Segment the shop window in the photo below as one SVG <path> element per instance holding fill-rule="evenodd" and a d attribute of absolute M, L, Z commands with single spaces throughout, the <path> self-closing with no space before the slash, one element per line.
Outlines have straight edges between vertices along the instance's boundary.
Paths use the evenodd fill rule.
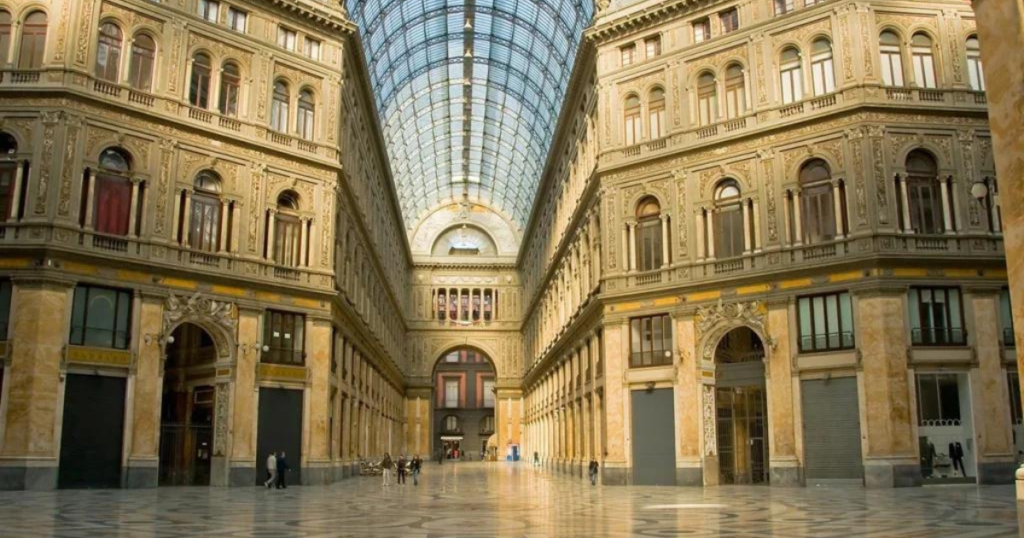
<path fill-rule="evenodd" d="M 798 298 L 798 312 L 800 335 L 800 352 L 810 352 L 852 349 L 854 345 L 853 314 L 851 295 L 847 292 Z"/>
<path fill-rule="evenodd" d="M 45 48 L 48 21 L 46 14 L 40 11 L 35 11 L 28 15 L 24 21 L 20 42 L 18 64 L 18 69 L 37 69 L 42 67 Z"/>
<path fill-rule="evenodd" d="M 495 429 L 494 420 L 494 415 L 490 415 L 482 418 L 480 424 L 480 434 L 484 435 L 494 433 Z"/>
<path fill-rule="evenodd" d="M 95 76 L 100 79 L 115 83 L 119 82 L 119 71 L 123 41 L 123 35 L 121 30 L 117 25 L 110 22 L 106 22 L 100 26 L 98 40 L 95 70 Z"/>
<path fill-rule="evenodd" d="M 881 33 L 879 42 L 882 76 L 884 85 L 900 87 L 904 85 L 904 76 L 902 62 L 902 51 L 900 39 L 898 35 L 891 31 L 886 31 Z"/>
<path fill-rule="evenodd" d="M 959 426 L 961 422 L 961 411 L 958 378 L 958 374 L 917 374 L 918 415 L 919 426 Z"/>
<path fill-rule="evenodd" d="M 719 14 L 721 24 L 723 33 L 729 33 L 739 29 L 739 25 L 738 8 L 731 8 Z"/>
<path fill-rule="evenodd" d="M 999 299 L 999 307 L 1000 323 L 1002 334 L 1002 342 L 1005 347 L 1015 347 L 1015 333 L 1014 333 L 1012 312 L 1009 289 L 1004 288 L 1000 290 Z"/>
<path fill-rule="evenodd" d="M 10 321 L 10 315 L 11 301 L 13 289 L 11 281 L 0 281 L 0 341 L 5 341 L 9 339 Z"/>
<path fill-rule="evenodd" d="M 75 288 L 72 310 L 71 329 L 69 343 L 73 345 L 121 349 L 127 349 L 130 343 L 130 331 L 132 300 L 131 291 L 81 285 Z"/>
<path fill-rule="evenodd" d="M 963 327 L 963 318 L 960 291 L 956 288 L 916 288 L 911 288 L 909 298 L 910 320 L 913 345 L 935 346 L 950 345 L 966 345 L 966 332 Z"/>
<path fill-rule="evenodd" d="M 269 310 L 264 314 L 264 335 L 263 344 L 270 349 L 262 354 L 262 362 L 268 363 L 292 365 L 303 365 L 305 357 L 304 344 L 305 315 Z"/>
<path fill-rule="evenodd" d="M 136 90 L 147 92 L 152 91 L 152 81 L 156 57 L 156 45 L 154 39 L 147 34 L 137 34 L 132 43 L 128 80 L 129 85 Z"/>
<path fill-rule="evenodd" d="M 630 319 L 631 332 L 630 367 L 639 367 L 672 365 L 672 336 L 671 317 L 666 314 Z"/>

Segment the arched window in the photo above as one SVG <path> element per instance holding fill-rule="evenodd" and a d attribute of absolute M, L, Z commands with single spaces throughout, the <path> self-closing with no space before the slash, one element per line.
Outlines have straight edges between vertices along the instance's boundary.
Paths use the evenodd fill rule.
<path fill-rule="evenodd" d="M 895 33 L 891 31 L 885 31 L 880 34 L 879 45 L 880 51 L 882 76 L 884 85 L 889 86 L 904 86 L 904 73 L 903 73 L 901 44 L 899 36 Z"/>
<path fill-rule="evenodd" d="M 624 105 L 625 144 L 628 146 L 639 143 L 642 137 L 640 111 L 640 98 L 636 95 L 631 95 L 626 98 Z"/>
<path fill-rule="evenodd" d="M 6 65 L 8 60 L 11 43 L 12 30 L 13 26 L 12 23 L 13 21 L 10 12 L 4 10 L 0 10 L 0 64 Z"/>
<path fill-rule="evenodd" d="M 237 64 L 233 62 L 227 62 L 223 64 L 221 73 L 220 84 L 219 109 L 220 113 L 226 116 L 237 117 L 240 91 L 241 76 L 239 68 Z"/>
<path fill-rule="evenodd" d="M 274 261 L 281 265 L 292 267 L 300 266 L 301 238 L 301 224 L 298 214 L 298 197 L 293 191 L 286 191 L 278 197 L 277 206 L 277 211 L 275 215 L 275 225 L 273 249 Z"/>
<path fill-rule="evenodd" d="M 787 104 L 796 102 L 803 99 L 803 80 L 801 60 L 799 50 L 794 47 L 789 47 L 782 51 L 780 58 L 780 85 L 783 103 Z"/>
<path fill-rule="evenodd" d="M 801 191 L 801 215 L 803 238 L 804 244 L 813 244 L 836 239 L 836 224 L 831 173 L 829 167 L 826 162 L 820 159 L 815 159 L 804 164 L 800 171 L 799 180 Z"/>
<path fill-rule="evenodd" d="M 210 58 L 206 53 L 198 53 L 193 56 L 191 77 L 190 82 L 189 101 L 192 106 L 205 109 L 209 107 L 209 97 L 212 66 Z"/>
<path fill-rule="evenodd" d="M 981 59 L 980 46 L 979 39 L 975 36 L 971 36 L 966 42 L 966 49 L 969 80 L 972 89 L 976 91 L 985 91 L 985 84 Z"/>
<path fill-rule="evenodd" d="M 938 167 L 933 156 L 922 150 L 915 150 L 908 155 L 906 162 L 908 199 L 911 229 L 915 232 L 921 234 L 941 234 L 944 230 L 943 220 L 942 187 L 938 178 Z"/>
<path fill-rule="evenodd" d="M 152 37 L 147 34 L 137 34 L 132 43 L 131 59 L 129 70 L 129 84 L 136 90 L 148 92 L 152 90 L 152 81 L 156 56 L 156 44 Z"/>
<path fill-rule="evenodd" d="M 271 128 L 279 132 L 284 133 L 288 133 L 289 102 L 290 96 L 287 84 L 279 80 L 274 83 L 271 111 Z"/>
<path fill-rule="evenodd" d="M 708 125 L 716 122 L 718 118 L 717 101 L 717 83 L 714 74 L 707 72 L 700 75 L 698 79 L 698 90 L 697 94 L 698 104 L 698 116 L 700 125 Z"/>
<path fill-rule="evenodd" d="M 661 87 L 652 90 L 649 95 L 648 104 L 650 139 L 655 140 L 664 136 L 665 132 L 666 104 L 665 92 Z"/>
<path fill-rule="evenodd" d="M 743 68 L 738 64 L 732 64 L 726 70 L 726 115 L 727 119 L 735 119 L 745 114 L 746 108 L 745 78 Z"/>
<path fill-rule="evenodd" d="M 920 87 L 925 88 L 936 88 L 936 78 L 934 61 L 933 42 L 929 36 L 923 33 L 916 33 L 912 38 L 911 45 L 913 65 L 916 84 Z"/>
<path fill-rule="evenodd" d="M 42 67 L 46 41 L 47 27 L 47 15 L 39 10 L 28 15 L 23 24 L 19 50 L 18 69 L 37 69 Z"/>
<path fill-rule="evenodd" d="M 189 245 L 194 249 L 210 252 L 214 252 L 218 250 L 220 243 L 220 233 L 222 214 L 222 206 L 219 196 L 221 192 L 221 181 L 218 175 L 211 171 L 202 171 L 196 177 L 194 183 L 194 189 L 191 199 L 191 211 L 189 223 Z"/>
<path fill-rule="evenodd" d="M 105 150 L 100 154 L 95 183 L 94 211 L 93 228 L 100 233 L 124 236 L 129 233 L 129 226 L 132 188 L 129 176 L 131 169 L 131 160 L 127 153 L 119 149 L 110 148 Z"/>
<path fill-rule="evenodd" d="M 742 208 L 741 191 L 738 182 L 732 179 L 726 179 L 719 184 L 715 191 L 714 228 L 715 253 L 718 258 L 728 258 L 742 255 L 744 251 L 744 222 Z"/>
<path fill-rule="evenodd" d="M 813 42 L 812 47 L 811 67 L 812 71 L 813 88 L 816 96 L 827 94 L 835 91 L 835 81 L 832 46 L 829 40 L 822 38 Z"/>
<path fill-rule="evenodd" d="M 299 93 L 298 102 L 297 131 L 299 136 L 306 140 L 312 140 L 314 137 L 315 115 L 315 104 L 313 94 L 309 89 L 304 89 Z"/>
<path fill-rule="evenodd" d="M 95 69 L 95 77 L 115 83 L 119 81 L 119 71 L 121 59 L 123 36 L 121 29 L 115 23 L 107 22 L 101 25 L 99 29 L 97 53 Z"/>
<path fill-rule="evenodd" d="M 651 271 L 661 268 L 664 262 L 663 257 L 662 217 L 660 205 L 654 197 L 647 197 L 639 203 L 636 212 L 638 221 L 636 235 L 637 246 L 636 251 L 637 258 L 636 265 L 639 271 Z"/>
<path fill-rule="evenodd" d="M 0 213 L 0 220 L 4 221 L 15 220 L 15 198 L 17 194 L 17 182 L 21 179 L 17 177 L 18 164 L 12 159 L 18 150 L 16 140 L 8 133 L 0 133 L 0 158 L 4 158 L 0 162 Z"/>

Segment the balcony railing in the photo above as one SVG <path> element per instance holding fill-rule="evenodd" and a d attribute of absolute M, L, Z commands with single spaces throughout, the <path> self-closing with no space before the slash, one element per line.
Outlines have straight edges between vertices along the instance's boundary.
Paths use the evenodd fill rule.
<path fill-rule="evenodd" d="M 934 328 L 916 328 L 912 329 L 912 344 L 922 346 L 961 346 L 966 344 L 967 335 L 965 330 L 959 328 L 941 327 Z"/>
<path fill-rule="evenodd" d="M 14 84 L 34 84 L 39 82 L 41 71 L 39 70 L 13 70 L 4 72 L 3 82 Z"/>
<path fill-rule="evenodd" d="M 94 80 L 94 90 L 100 93 L 111 96 L 116 97 L 120 96 L 121 92 L 121 88 L 114 83 L 98 79 Z"/>
<path fill-rule="evenodd" d="M 800 336 L 800 350 L 803 352 L 817 352 L 850 349 L 854 349 L 854 336 L 852 332 L 836 332 L 823 334 Z"/>

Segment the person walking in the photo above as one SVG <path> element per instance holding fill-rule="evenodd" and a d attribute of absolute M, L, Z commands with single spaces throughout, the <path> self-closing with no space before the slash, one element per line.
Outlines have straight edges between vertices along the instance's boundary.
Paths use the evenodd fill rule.
<path fill-rule="evenodd" d="M 399 485 L 404 485 L 406 482 L 406 467 L 407 461 L 404 454 L 399 457 L 397 464 L 397 480 Z"/>
<path fill-rule="evenodd" d="M 287 489 L 286 478 L 286 472 L 291 469 L 288 465 L 285 452 L 281 450 L 276 460 L 277 473 L 276 474 L 277 482 L 276 489 Z"/>
<path fill-rule="evenodd" d="M 536 450 L 533 454 L 533 462 L 535 467 L 539 467 L 540 465 L 540 461 L 539 454 Z"/>
<path fill-rule="evenodd" d="M 413 458 L 410 465 L 413 478 L 414 482 L 414 486 L 418 486 L 418 477 L 421 471 L 422 465 L 422 459 L 416 454 Z"/>
<path fill-rule="evenodd" d="M 393 462 L 389 454 L 390 453 L 385 453 L 384 457 L 381 463 L 382 472 L 383 478 L 383 486 L 389 486 L 390 474 L 393 466 Z"/>
<path fill-rule="evenodd" d="M 598 468 L 599 468 L 598 464 L 596 460 L 592 458 L 589 464 L 589 476 L 592 486 L 596 485 L 596 481 L 598 473 Z"/>
<path fill-rule="evenodd" d="M 277 482 L 277 459 L 275 453 L 271 452 L 267 458 L 266 463 L 266 468 L 268 479 L 263 483 L 268 490 Z"/>

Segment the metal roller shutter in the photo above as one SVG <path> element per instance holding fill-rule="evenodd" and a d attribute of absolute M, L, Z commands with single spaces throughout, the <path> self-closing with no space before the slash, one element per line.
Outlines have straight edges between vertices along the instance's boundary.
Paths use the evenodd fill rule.
<path fill-rule="evenodd" d="M 837 480 L 863 480 L 863 471 L 857 385 L 856 377 L 815 380 L 805 380 L 801 383 L 806 481 L 808 485 Z"/>

